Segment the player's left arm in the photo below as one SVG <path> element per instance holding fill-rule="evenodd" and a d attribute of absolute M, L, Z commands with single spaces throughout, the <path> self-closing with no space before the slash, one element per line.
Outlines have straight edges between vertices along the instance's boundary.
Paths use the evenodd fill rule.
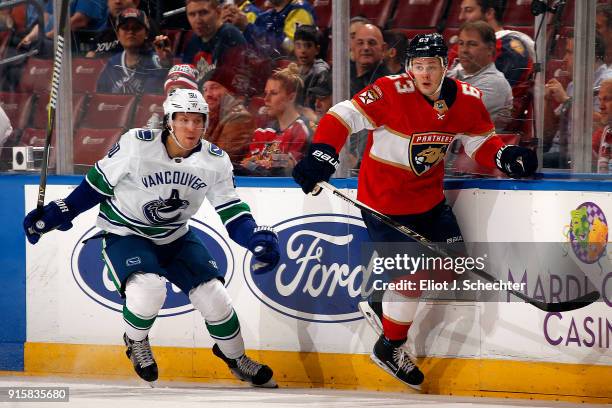
<path fill-rule="evenodd" d="M 208 189 L 207 198 L 215 209 L 226 229 L 231 239 L 243 247 L 251 251 L 258 262 L 258 267 L 254 272 L 263 273 L 273 269 L 277 264 L 280 258 L 280 253 L 277 234 L 271 227 L 263 226 L 258 226 L 251 213 L 249 205 L 241 200 L 236 191 L 232 170 L 232 166 L 227 154 L 221 151 L 224 156 L 216 158 L 224 161 L 225 171 L 221 172 L 219 179 Z"/>
<path fill-rule="evenodd" d="M 482 100 L 482 92 L 469 84 L 459 83 L 462 93 L 477 99 L 468 105 L 475 110 L 469 115 L 472 126 L 465 134 L 460 136 L 466 153 L 480 164 L 490 168 L 498 168 L 510 177 L 517 178 L 531 176 L 537 169 L 537 155 L 531 150 L 517 145 L 506 145 L 496 133 L 492 122 Z"/>

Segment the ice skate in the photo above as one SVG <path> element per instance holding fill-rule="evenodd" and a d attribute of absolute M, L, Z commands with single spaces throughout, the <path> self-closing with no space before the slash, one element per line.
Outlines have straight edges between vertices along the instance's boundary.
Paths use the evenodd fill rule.
<path fill-rule="evenodd" d="M 214 355 L 223 360 L 228 366 L 233 375 L 239 380 L 249 382 L 254 386 L 268 388 L 276 388 L 278 387 L 273 377 L 273 372 L 267 365 L 261 364 L 251 359 L 245 354 L 236 359 L 227 358 L 220 349 L 217 344 L 214 344 L 212 350 Z"/>
<path fill-rule="evenodd" d="M 375 343 L 371 359 L 382 368 L 399 380 L 411 387 L 417 390 L 421 390 L 421 385 L 424 380 L 424 376 L 405 350 L 400 346 L 397 347 L 391 344 L 382 334 L 376 343 Z"/>
<path fill-rule="evenodd" d="M 137 374 L 144 380 L 149 382 L 152 387 L 152 383 L 158 379 L 158 368 L 152 353 L 149 342 L 148 336 L 141 341 L 137 341 L 131 340 L 124 332 L 124 341 L 127 347 L 126 354 L 131 361 Z"/>
<path fill-rule="evenodd" d="M 382 317 L 382 303 L 373 301 L 371 295 L 367 300 L 363 301 L 358 304 L 359 309 L 367 322 L 372 328 L 376 333 L 379 336 L 383 334 Z"/>

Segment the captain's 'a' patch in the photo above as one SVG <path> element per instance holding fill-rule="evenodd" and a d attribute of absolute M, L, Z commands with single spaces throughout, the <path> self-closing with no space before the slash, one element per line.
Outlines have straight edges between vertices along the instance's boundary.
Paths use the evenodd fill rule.
<path fill-rule="evenodd" d="M 363 104 L 367 105 L 381 99 L 382 95 L 379 88 L 376 85 L 376 88 L 371 88 L 364 91 L 358 95 L 358 97 Z"/>

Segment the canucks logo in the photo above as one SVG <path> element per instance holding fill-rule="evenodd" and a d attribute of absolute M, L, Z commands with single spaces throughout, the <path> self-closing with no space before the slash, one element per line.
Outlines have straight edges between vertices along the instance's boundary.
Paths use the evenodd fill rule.
<path fill-rule="evenodd" d="M 420 176 L 442 161 L 445 157 L 448 146 L 453 141 L 454 135 L 442 133 L 421 133 L 412 135 L 410 146 L 410 160 L 411 166 L 415 174 Z"/>
<path fill-rule="evenodd" d="M 148 221 L 156 225 L 161 225 L 174 222 L 180 218 L 181 211 L 189 206 L 189 202 L 180 198 L 179 193 L 177 189 L 173 189 L 169 198 L 165 199 L 161 198 L 146 203 L 143 207 L 143 212 Z"/>
<path fill-rule="evenodd" d="M 605 252 L 608 239 L 608 227 L 606 218 L 601 208 L 594 203 L 590 202 L 586 202 L 571 211 L 571 222 L 568 228 L 566 235 L 577 258 L 586 263 L 591 264 L 597 262 Z"/>

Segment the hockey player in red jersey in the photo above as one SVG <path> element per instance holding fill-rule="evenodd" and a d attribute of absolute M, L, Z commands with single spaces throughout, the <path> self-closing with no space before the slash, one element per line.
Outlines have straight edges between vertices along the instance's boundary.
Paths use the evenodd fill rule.
<path fill-rule="evenodd" d="M 443 39 L 439 34 L 419 34 L 410 42 L 407 52 L 407 73 L 381 78 L 355 95 L 352 99 L 337 104 L 321 119 L 308 152 L 294 168 L 293 177 L 306 194 L 312 192 L 318 182 L 329 180 L 339 164 L 338 155 L 349 135 L 368 128 L 369 134 L 359 176 L 357 199 L 403 224 L 434 242 L 453 242 L 462 241 L 461 233 L 451 209 L 446 203 L 443 191 L 444 159 L 447 148 L 454 138 L 460 138 L 468 155 L 484 166 L 498 168 L 512 178 L 531 176 L 538 166 L 535 153 L 523 147 L 504 144 L 494 131 L 494 126 L 483 104 L 481 92 L 469 84 L 445 77 L 448 51 Z M 374 346 L 372 358 L 376 363 L 409 386 L 419 389 L 425 377 L 402 347 L 407 338 L 408 331 L 416 313 L 417 301 L 397 301 L 399 293 L 386 291 L 383 296 L 380 316 L 383 332 Z M 363 212 L 362 215 L 372 242 L 395 242 L 408 241 L 407 237 Z"/>

